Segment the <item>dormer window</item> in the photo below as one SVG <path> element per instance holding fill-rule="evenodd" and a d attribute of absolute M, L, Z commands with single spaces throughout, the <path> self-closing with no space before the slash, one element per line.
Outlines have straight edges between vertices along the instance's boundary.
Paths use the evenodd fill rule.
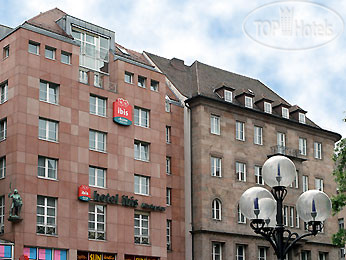
<path fill-rule="evenodd" d="M 253 108 L 253 102 L 252 98 L 253 97 L 245 96 L 245 107 L 252 108 Z"/>
<path fill-rule="evenodd" d="M 267 113 L 271 114 L 272 112 L 272 108 L 271 103 L 267 102 L 264 102 L 264 112 Z"/>
<path fill-rule="evenodd" d="M 232 91 L 226 90 L 224 90 L 224 100 L 227 102 L 232 102 Z"/>
<path fill-rule="evenodd" d="M 289 119 L 289 109 L 285 107 L 282 107 L 282 117 L 285 118 Z"/>
<path fill-rule="evenodd" d="M 304 113 L 300 113 L 299 111 L 299 122 L 305 124 L 306 120 L 305 121 L 306 118 Z"/>

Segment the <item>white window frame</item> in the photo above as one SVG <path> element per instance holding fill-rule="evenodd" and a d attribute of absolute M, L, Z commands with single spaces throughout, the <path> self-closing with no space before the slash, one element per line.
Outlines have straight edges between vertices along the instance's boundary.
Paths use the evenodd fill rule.
<path fill-rule="evenodd" d="M 38 43 L 33 41 L 29 41 L 28 50 L 28 52 L 32 54 L 39 55 L 40 49 L 39 51 L 40 47 L 40 43 Z M 35 50 L 29 47 L 32 46 L 36 49 Z"/>
<path fill-rule="evenodd" d="M 238 224 L 246 224 L 246 217 L 242 214 L 239 204 L 237 206 L 237 220 Z"/>
<path fill-rule="evenodd" d="M 236 247 L 236 260 L 245 260 L 246 258 L 246 256 L 245 245 L 241 245 L 237 244 Z M 240 248 L 242 249 L 240 252 Z"/>
<path fill-rule="evenodd" d="M 158 92 L 159 90 L 159 81 L 153 80 L 151 80 L 150 89 L 152 91 Z"/>
<path fill-rule="evenodd" d="M 222 159 L 218 157 L 212 156 L 210 157 L 211 167 L 211 176 L 216 177 L 222 177 Z"/>
<path fill-rule="evenodd" d="M 39 99 L 41 101 L 46 102 L 52 104 L 58 104 L 59 102 L 59 85 L 57 84 L 41 80 L 40 80 Z M 52 96 L 51 93 L 53 90 L 54 94 Z"/>
<path fill-rule="evenodd" d="M 47 197 L 38 195 L 37 198 L 37 215 L 36 232 L 37 234 L 52 235 L 56 235 L 57 233 L 57 199 L 52 197 Z M 43 198 L 43 204 L 39 204 L 39 198 Z M 47 220 L 54 220 L 54 224 L 49 224 Z M 54 201 L 54 206 L 48 204 L 49 200 L 50 202 Z M 42 223 L 38 221 L 38 218 L 43 218 L 43 222 Z M 43 210 L 43 214 L 39 214 L 39 208 Z M 44 232 L 39 232 L 39 228 L 40 229 L 44 228 Z M 54 212 L 54 214 L 47 214 L 52 211 Z"/>
<path fill-rule="evenodd" d="M 238 179 L 238 181 L 246 182 L 246 164 L 241 162 L 236 162 L 236 172 Z"/>
<path fill-rule="evenodd" d="M 258 247 L 258 260 L 267 260 L 267 252 L 268 248 L 266 247 Z"/>
<path fill-rule="evenodd" d="M 166 174 L 170 175 L 171 173 L 171 157 L 167 156 L 166 157 Z"/>
<path fill-rule="evenodd" d="M 71 63 L 71 55 L 72 57 L 71 53 L 65 52 L 66 51 L 61 51 L 61 63 L 70 65 Z M 67 57 L 67 61 L 68 60 L 66 63 L 63 59 L 63 57 Z"/>
<path fill-rule="evenodd" d="M 1 104 L 5 103 L 8 99 L 8 83 L 7 81 L 1 84 L 0 85 L 0 104 Z"/>
<path fill-rule="evenodd" d="M 262 167 L 260 166 L 254 166 L 255 177 L 256 179 L 256 184 L 263 185 L 264 185 L 264 181 L 262 173 Z"/>
<path fill-rule="evenodd" d="M 9 57 L 10 51 L 10 45 L 9 44 L 4 47 L 3 48 L 3 59 L 7 59 L 5 58 Z"/>
<path fill-rule="evenodd" d="M 302 177 L 302 188 L 303 192 L 308 191 L 309 189 L 309 180 L 308 176 L 304 175 Z"/>
<path fill-rule="evenodd" d="M 211 134 L 220 135 L 220 116 L 215 115 L 211 114 L 210 119 L 210 126 L 211 126 L 210 130 Z"/>
<path fill-rule="evenodd" d="M 212 219 L 215 220 L 221 221 L 222 219 L 222 204 L 220 200 L 216 198 L 212 201 Z"/>
<path fill-rule="evenodd" d="M 259 145 L 263 145 L 263 127 L 255 126 L 254 127 L 254 144 Z"/>
<path fill-rule="evenodd" d="M 253 108 L 253 98 L 248 96 L 245 96 L 245 107 L 249 108 Z"/>
<path fill-rule="evenodd" d="M 245 123 L 240 121 L 236 121 L 236 139 L 241 141 L 245 141 Z"/>
<path fill-rule="evenodd" d="M 79 69 L 79 82 L 83 83 L 84 84 L 88 84 L 89 81 L 88 76 L 88 71 L 84 69 Z"/>
<path fill-rule="evenodd" d="M 299 173 L 297 169 L 296 172 L 296 173 L 294 181 L 288 186 L 292 188 L 297 188 L 298 190 L 299 186 Z"/>
<path fill-rule="evenodd" d="M 106 152 L 107 136 L 107 134 L 106 133 L 90 129 L 89 130 L 89 149 L 94 151 L 101 152 Z M 103 144 L 103 148 L 101 145 L 99 144 Z M 95 136 L 94 137 L 94 138 L 91 137 Z"/>
<path fill-rule="evenodd" d="M 130 72 L 126 71 L 125 71 L 124 75 L 124 79 L 125 83 L 132 84 L 133 84 L 133 80 L 134 74 Z"/>
<path fill-rule="evenodd" d="M 0 179 L 2 179 L 6 177 L 6 156 L 2 156 L 4 157 L 0 157 Z"/>
<path fill-rule="evenodd" d="M 106 240 L 106 207 L 105 205 L 101 205 L 89 203 L 88 218 L 88 239 L 93 240 Z M 91 227 L 94 226 L 94 228 Z"/>
<path fill-rule="evenodd" d="M 55 121 L 42 118 L 39 118 L 39 139 L 52 142 L 58 142 L 58 126 L 59 126 L 58 122 Z M 48 134 L 51 133 L 55 134 L 54 135 L 54 137 L 52 137 Z M 54 131 L 49 130 L 52 126 L 54 129 Z M 40 135 L 40 134 L 44 132 L 44 135 Z M 43 124 L 44 128 L 40 127 L 41 124 L 41 127 Z"/>
<path fill-rule="evenodd" d="M 166 190 L 166 204 L 167 206 L 171 206 L 172 200 L 172 189 L 167 187 Z"/>
<path fill-rule="evenodd" d="M 281 148 L 285 148 L 286 146 L 286 134 L 281 132 L 277 132 L 277 145 Z"/>
<path fill-rule="evenodd" d="M 149 161 L 150 156 L 150 145 L 147 143 L 135 140 L 134 145 L 134 157 L 136 160 L 147 161 L 145 162 Z"/>
<path fill-rule="evenodd" d="M 166 136 L 166 144 L 170 144 L 171 142 L 171 126 L 166 126 L 166 132 L 165 130 Z"/>
<path fill-rule="evenodd" d="M 310 260 L 311 253 L 309 252 L 311 251 L 302 250 L 300 256 L 301 259 L 299 260 Z"/>
<path fill-rule="evenodd" d="M 150 215 L 142 212 L 135 212 L 134 215 L 134 223 L 135 221 L 134 228 L 135 232 L 134 233 L 134 240 L 135 244 L 149 244 L 150 242 Z M 136 222 L 138 222 L 138 225 L 136 225 Z"/>
<path fill-rule="evenodd" d="M 224 100 L 227 102 L 232 102 L 233 98 L 233 94 L 232 91 L 228 90 L 224 90 Z"/>
<path fill-rule="evenodd" d="M 150 179 L 149 177 L 135 174 L 134 177 L 134 193 L 138 195 L 140 195 L 149 196 L 150 192 Z"/>
<path fill-rule="evenodd" d="M 302 155 L 306 156 L 307 154 L 307 140 L 308 139 L 304 138 L 299 137 L 299 151 L 300 155 Z"/>
<path fill-rule="evenodd" d="M 321 178 L 315 178 L 315 189 L 323 192 L 324 190 L 324 180 Z"/>
<path fill-rule="evenodd" d="M 318 142 L 314 142 L 314 158 L 317 159 L 322 159 L 322 143 Z"/>
<path fill-rule="evenodd" d="M 298 112 L 299 122 L 300 123 L 305 124 L 306 122 L 306 117 L 304 113 Z"/>
<path fill-rule="evenodd" d="M 165 101 L 165 112 L 166 112 L 170 113 L 171 111 L 171 105 L 169 100 L 167 98 Z"/>
<path fill-rule="evenodd" d="M 283 224 L 284 226 L 288 226 L 288 206 L 285 205 L 283 211 Z"/>
<path fill-rule="evenodd" d="M 94 73 L 94 86 L 98 88 L 102 88 L 103 86 L 103 75 L 101 73 L 95 72 Z"/>
<path fill-rule="evenodd" d="M 288 119 L 289 119 L 289 109 L 285 107 L 282 107 L 282 117 Z"/>
<path fill-rule="evenodd" d="M 146 88 L 146 84 L 147 78 L 142 76 L 138 75 L 138 79 L 137 83 L 138 87 L 145 88 Z"/>
<path fill-rule="evenodd" d="M 0 142 L 6 140 L 7 136 L 7 118 L 3 118 L 5 119 L 0 120 Z"/>
<path fill-rule="evenodd" d="M 212 242 L 212 260 L 222 260 L 222 243 L 216 242 Z"/>
<path fill-rule="evenodd" d="M 344 218 L 339 218 L 338 221 L 338 227 L 339 229 L 337 230 L 341 230 L 345 229 L 345 225 Z"/>
<path fill-rule="evenodd" d="M 166 227 L 166 238 L 167 250 L 172 250 L 172 220 L 168 220 L 167 218 Z"/>
<path fill-rule="evenodd" d="M 91 94 L 89 98 L 89 113 L 95 115 L 103 117 L 106 117 L 107 113 L 106 109 L 107 107 L 107 99 L 105 98 L 94 95 Z"/>
<path fill-rule="evenodd" d="M 98 167 L 93 166 L 89 166 L 89 186 L 94 187 L 105 188 L 106 186 L 106 169 Z"/>
<path fill-rule="evenodd" d="M 3 234 L 4 233 L 4 229 L 5 213 L 5 196 L 0 196 L 0 234 Z"/>
<path fill-rule="evenodd" d="M 290 227 L 294 227 L 294 213 L 295 209 L 294 211 L 295 208 L 291 206 L 289 208 L 289 223 L 288 223 Z"/>
<path fill-rule="evenodd" d="M 295 219 L 296 223 L 295 221 L 295 226 L 296 228 L 300 228 L 300 218 L 296 208 L 295 209 Z"/>
<path fill-rule="evenodd" d="M 58 160 L 53 158 L 49 158 L 44 156 L 38 156 L 38 171 L 37 176 L 40 178 L 55 180 L 57 180 L 58 166 Z M 54 176 L 52 177 L 49 176 L 50 171 L 54 173 Z M 42 169 L 44 174 L 43 175 L 40 175 L 40 169 Z M 41 162 L 43 161 L 44 165 L 40 165 L 40 161 Z M 51 164 L 51 168 L 50 166 Z"/>
<path fill-rule="evenodd" d="M 149 125 L 150 111 L 146 109 L 138 107 L 134 107 L 134 125 L 146 128 L 149 128 Z"/>
<path fill-rule="evenodd" d="M 267 102 L 264 101 L 264 112 L 267 113 L 272 114 L 272 107 L 271 103 Z"/>
<path fill-rule="evenodd" d="M 52 60 L 55 60 L 56 54 L 56 48 L 51 47 L 46 45 L 45 48 L 45 58 Z M 51 57 L 50 55 L 51 53 Z"/>

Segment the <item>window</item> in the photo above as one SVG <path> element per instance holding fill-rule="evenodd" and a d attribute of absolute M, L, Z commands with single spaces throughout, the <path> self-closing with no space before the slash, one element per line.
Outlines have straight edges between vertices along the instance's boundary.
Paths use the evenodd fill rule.
<path fill-rule="evenodd" d="M 39 55 L 39 48 L 40 44 L 32 41 L 29 41 L 28 49 L 29 53 L 30 53 L 34 54 Z"/>
<path fill-rule="evenodd" d="M 172 196 L 171 192 L 172 194 L 172 189 L 170 188 L 166 188 L 166 205 L 169 206 L 171 205 L 171 194 Z"/>
<path fill-rule="evenodd" d="M 267 260 L 267 248 L 265 247 L 259 247 L 258 250 L 258 260 Z"/>
<path fill-rule="evenodd" d="M 288 206 L 284 206 L 283 215 L 283 222 L 284 226 L 288 226 Z"/>
<path fill-rule="evenodd" d="M 4 223 L 5 217 L 4 219 L 5 215 L 5 198 L 6 197 L 2 196 L 0 198 L 0 234 L 3 234 L 4 232 Z"/>
<path fill-rule="evenodd" d="M 211 156 L 211 176 L 216 177 L 222 177 L 221 172 L 221 158 L 219 158 Z"/>
<path fill-rule="evenodd" d="M 244 215 L 242 213 L 239 205 L 239 203 L 237 207 L 238 223 L 241 224 L 246 224 L 246 219 Z"/>
<path fill-rule="evenodd" d="M 290 209 L 290 210 L 289 214 L 290 212 L 289 217 L 289 225 L 290 227 L 294 227 L 294 207 L 291 206 Z"/>
<path fill-rule="evenodd" d="M 280 152 L 283 153 L 284 153 L 285 143 L 285 134 L 280 132 L 278 132 L 277 135 L 277 146 L 278 144 L 279 148 L 281 148 L 284 150 Z"/>
<path fill-rule="evenodd" d="M 106 184 L 106 170 L 101 168 L 90 166 L 89 167 L 89 185 L 94 187 L 98 187 L 105 188 Z"/>
<path fill-rule="evenodd" d="M 40 118 L 39 119 L 39 139 L 40 139 L 48 141 L 52 141 L 57 142 L 58 140 L 58 123 L 54 121 L 46 119 Z"/>
<path fill-rule="evenodd" d="M 150 89 L 153 91 L 158 91 L 159 89 L 159 82 L 154 80 L 151 80 L 151 85 Z"/>
<path fill-rule="evenodd" d="M 8 45 L 4 47 L 3 50 L 3 59 L 7 58 L 8 56 L 9 58 L 9 54 L 10 46 Z"/>
<path fill-rule="evenodd" d="M 222 260 L 222 244 L 218 242 L 212 242 L 212 260 Z"/>
<path fill-rule="evenodd" d="M 236 260 L 245 260 L 245 246 L 243 245 L 236 245 Z"/>
<path fill-rule="evenodd" d="M 133 84 L 133 75 L 135 74 L 128 72 L 125 71 L 125 78 L 124 79 L 126 83 Z"/>
<path fill-rule="evenodd" d="M 319 256 L 318 260 L 326 260 L 327 258 L 327 253 L 325 252 L 319 252 Z"/>
<path fill-rule="evenodd" d="M 338 220 L 338 224 L 339 230 L 343 230 L 344 228 L 344 218 L 339 218 Z"/>
<path fill-rule="evenodd" d="M 299 138 L 299 153 L 302 155 L 306 156 L 307 154 L 307 140 L 304 138 Z"/>
<path fill-rule="evenodd" d="M 299 123 L 301 123 L 305 124 L 306 122 L 306 118 L 304 113 L 300 113 L 299 111 L 298 115 L 299 113 Z"/>
<path fill-rule="evenodd" d="M 315 178 L 315 189 L 321 191 L 325 190 L 324 189 L 324 186 L 323 179 L 319 178 Z"/>
<path fill-rule="evenodd" d="M 58 104 L 58 93 L 59 85 L 57 84 L 52 83 L 40 80 L 40 84 L 39 97 L 40 101 L 43 101 L 54 104 Z"/>
<path fill-rule="evenodd" d="M 106 207 L 102 205 L 99 205 L 90 203 L 89 206 L 89 211 L 88 216 L 89 214 L 88 227 L 88 238 L 90 239 L 101 240 L 105 240 L 106 222 Z"/>
<path fill-rule="evenodd" d="M 345 248 L 340 248 L 339 254 L 340 258 L 340 260 L 345 260 Z"/>
<path fill-rule="evenodd" d="M 167 242 L 166 240 L 167 246 L 167 250 L 172 250 L 172 220 L 167 220 L 166 227 L 166 234 Z"/>
<path fill-rule="evenodd" d="M 307 191 L 308 190 L 309 190 L 308 184 L 309 180 L 308 182 L 308 176 L 303 175 L 302 177 L 304 178 L 302 179 L 303 183 L 302 186 L 303 184 L 303 192 Z"/>
<path fill-rule="evenodd" d="M 143 109 L 144 108 L 135 107 L 134 110 L 134 124 L 138 126 L 145 127 L 149 127 L 149 110 Z"/>
<path fill-rule="evenodd" d="M 298 190 L 299 186 L 299 174 L 298 170 L 296 170 L 296 174 L 294 180 L 289 186 L 292 188 L 297 188 Z"/>
<path fill-rule="evenodd" d="M 224 90 L 224 100 L 228 102 L 232 102 L 232 91 L 226 90 Z"/>
<path fill-rule="evenodd" d="M 314 158 L 318 159 L 322 159 L 322 143 L 316 142 L 314 142 Z"/>
<path fill-rule="evenodd" d="M 300 220 L 299 215 L 297 211 L 297 209 L 295 209 L 296 224 L 295 228 L 296 226 L 296 228 L 300 228 Z"/>
<path fill-rule="evenodd" d="M 165 101 L 165 112 L 171 112 L 171 105 L 169 100 L 167 98 Z"/>
<path fill-rule="evenodd" d="M 236 139 L 241 141 L 245 141 L 245 135 L 244 126 L 244 122 L 236 121 Z"/>
<path fill-rule="evenodd" d="M 135 175 L 134 176 L 134 192 L 135 194 L 144 195 L 149 195 L 149 182 L 150 178 L 145 176 Z"/>
<path fill-rule="evenodd" d="M 55 235 L 56 235 L 56 215 L 57 217 L 56 208 L 56 199 L 51 197 L 46 197 L 37 195 L 37 200 L 37 230 L 36 230 L 38 234 Z"/>
<path fill-rule="evenodd" d="M 2 104 L 8 100 L 8 85 L 7 80 L 5 83 L 1 84 L 0 85 L 0 104 Z"/>
<path fill-rule="evenodd" d="M 245 107 L 252 108 L 253 108 L 253 102 L 252 97 L 245 96 Z"/>
<path fill-rule="evenodd" d="M 285 107 L 282 107 L 282 117 L 285 118 L 289 119 L 289 109 Z"/>
<path fill-rule="evenodd" d="M 6 139 L 7 135 L 7 120 L 6 118 L 1 120 L 0 121 L 0 141 L 2 141 Z"/>
<path fill-rule="evenodd" d="M 96 151 L 102 152 L 106 152 L 106 133 L 101 132 L 93 130 L 89 130 L 89 149 Z"/>
<path fill-rule="evenodd" d="M 135 212 L 134 217 L 134 242 L 137 244 L 149 244 L 149 215 L 142 213 Z"/>
<path fill-rule="evenodd" d="M 138 76 L 138 86 L 144 88 L 146 88 L 146 78 L 141 76 Z"/>
<path fill-rule="evenodd" d="M 50 158 L 41 156 L 38 156 L 38 177 L 40 177 L 50 179 L 57 179 L 57 162 L 59 162 L 55 159 Z"/>
<path fill-rule="evenodd" d="M 267 113 L 271 114 L 272 112 L 272 108 L 271 103 L 265 102 L 264 103 L 264 112 Z"/>
<path fill-rule="evenodd" d="M 103 76 L 99 73 L 94 72 L 94 86 L 98 88 L 102 88 L 103 84 Z"/>
<path fill-rule="evenodd" d="M 236 173 L 238 177 L 239 182 L 240 181 L 244 181 L 245 183 L 246 179 L 246 164 L 240 162 L 236 162 Z"/>
<path fill-rule="evenodd" d="M 263 145 L 263 136 L 262 138 L 263 129 L 262 127 L 254 126 L 254 144 L 261 145 Z"/>
<path fill-rule="evenodd" d="M 65 64 L 71 64 L 71 53 L 66 52 L 62 51 L 61 52 L 61 62 Z"/>
<path fill-rule="evenodd" d="M 256 184 L 264 185 L 264 181 L 262 175 L 262 167 L 258 166 L 255 166 L 255 170 Z"/>
<path fill-rule="evenodd" d="M 48 46 L 45 46 L 45 57 L 49 59 L 55 60 L 55 55 L 56 49 Z"/>
<path fill-rule="evenodd" d="M 79 80 L 81 83 L 88 84 L 88 72 L 85 70 L 80 69 L 79 72 Z"/>
<path fill-rule="evenodd" d="M 106 115 L 106 98 L 98 97 L 99 96 L 90 95 L 89 102 L 89 108 L 90 114 L 92 114 L 105 117 Z"/>
<path fill-rule="evenodd" d="M 220 135 L 220 117 L 215 115 L 211 115 L 210 119 L 211 125 L 211 133 L 213 134 Z"/>
<path fill-rule="evenodd" d="M 212 219 L 217 220 L 221 220 L 221 211 L 222 205 L 220 200 L 218 199 L 214 199 L 212 203 Z"/>
<path fill-rule="evenodd" d="M 169 144 L 171 143 L 171 126 L 166 126 L 166 143 Z"/>
<path fill-rule="evenodd" d="M 311 260 L 311 255 L 310 251 L 301 251 L 301 259 L 299 260 Z"/>
<path fill-rule="evenodd" d="M 0 158 L 0 179 L 1 179 L 5 178 L 6 174 L 6 157 L 4 156 Z"/>
<path fill-rule="evenodd" d="M 166 157 L 166 172 L 167 174 L 171 174 L 171 157 Z"/>
<path fill-rule="evenodd" d="M 134 144 L 134 157 L 136 160 L 149 161 L 149 145 L 150 144 L 139 141 L 135 141 Z"/>

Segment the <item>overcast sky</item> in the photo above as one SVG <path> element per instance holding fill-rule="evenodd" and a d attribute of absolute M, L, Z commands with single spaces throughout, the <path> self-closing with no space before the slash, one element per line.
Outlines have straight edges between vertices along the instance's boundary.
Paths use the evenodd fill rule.
<path fill-rule="evenodd" d="M 339 17 L 346 17 L 346 1 L 313 1 L 325 7 L 309 3 L 311 7 L 298 8 L 300 3 L 295 4 L 295 18 L 306 24 L 324 22 L 332 27 L 336 37 L 328 43 L 318 48 L 294 51 L 283 50 L 285 39 L 274 43 L 277 39 L 273 36 L 269 42 L 279 45 L 272 48 L 252 39 L 244 33 L 243 24 L 249 14 L 253 26 L 255 21 L 269 21 L 271 26 L 275 26 L 275 20 L 283 17 L 279 15 L 280 7 L 292 8 L 292 2 L 281 3 L 281 6 L 269 5 L 260 9 L 260 7 L 274 2 L 265 0 L 257 1 L 230 0 L 226 1 L 179 0 L 175 1 L 161 0 L 143 0 L 139 1 L 121 0 L 60 0 L 0 0 L 0 24 L 15 27 L 39 13 L 57 7 L 71 15 L 115 31 L 116 41 L 126 47 L 140 52 L 144 50 L 168 58 L 176 57 L 185 60 L 185 64 L 190 65 L 195 60 L 230 71 L 258 79 L 276 92 L 291 104 L 297 104 L 306 111 L 309 118 L 323 128 L 340 133 L 346 138 L 346 123 L 341 122 L 346 116 L 346 33 L 340 29 L 343 22 Z M 316 42 L 291 38 L 296 47 L 314 45 Z M 327 35 L 312 40 L 318 41 L 327 41 Z M 257 30 L 257 37 L 266 32 Z M 248 34 L 255 33 L 249 29 Z M 325 28 L 320 28 L 323 34 Z"/>

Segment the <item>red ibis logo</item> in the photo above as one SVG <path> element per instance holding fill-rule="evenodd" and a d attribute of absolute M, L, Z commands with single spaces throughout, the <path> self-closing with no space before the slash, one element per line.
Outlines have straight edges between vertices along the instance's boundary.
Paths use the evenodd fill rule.
<path fill-rule="evenodd" d="M 113 121 L 119 124 L 128 126 L 132 124 L 132 108 L 128 101 L 122 98 L 118 98 L 114 103 L 113 101 Z"/>

